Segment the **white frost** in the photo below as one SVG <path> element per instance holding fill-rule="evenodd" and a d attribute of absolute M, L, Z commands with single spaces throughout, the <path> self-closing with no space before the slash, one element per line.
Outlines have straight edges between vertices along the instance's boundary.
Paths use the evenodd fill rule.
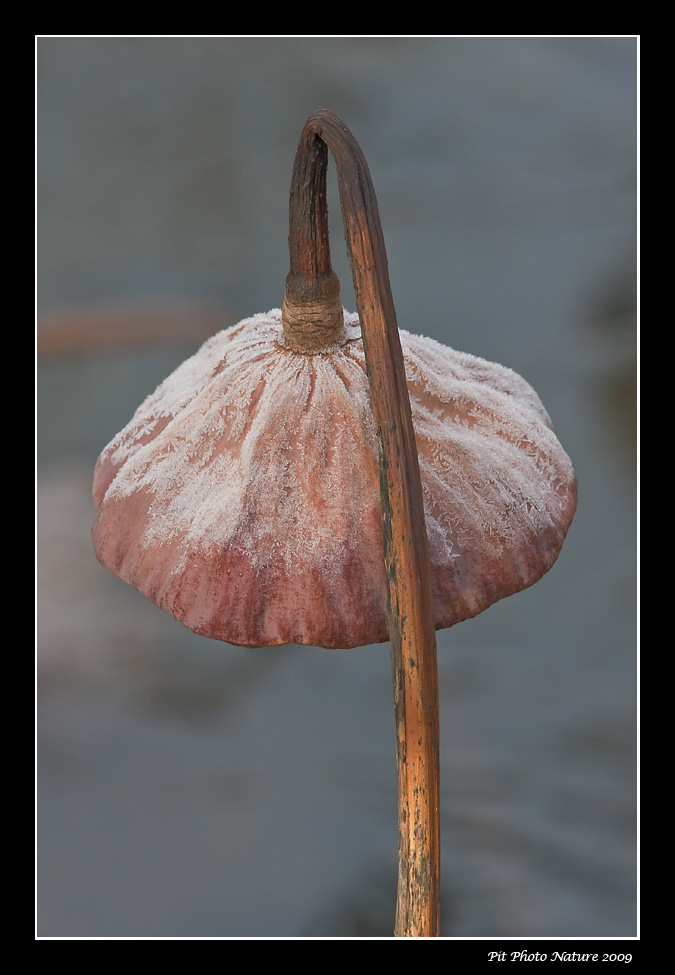
<path fill-rule="evenodd" d="M 106 508 L 112 512 L 139 494 L 149 498 L 145 523 L 139 527 L 141 548 L 172 538 L 184 558 L 230 547 L 247 552 L 260 572 L 269 561 L 284 565 L 290 575 L 298 561 L 312 564 L 325 576 L 340 572 L 362 545 L 364 521 L 380 518 L 376 435 L 357 315 L 345 314 L 345 342 L 329 354 L 308 355 L 283 349 L 280 309 L 249 318 L 211 338 L 151 394 L 101 456 L 99 478 Z M 562 542 L 569 518 L 569 486 L 575 477 L 569 460 L 555 437 L 546 411 L 532 388 L 513 371 L 402 330 L 401 337 L 418 448 L 432 564 L 437 567 L 459 560 L 497 559 L 507 551 L 517 561 L 538 536 L 552 531 Z"/>

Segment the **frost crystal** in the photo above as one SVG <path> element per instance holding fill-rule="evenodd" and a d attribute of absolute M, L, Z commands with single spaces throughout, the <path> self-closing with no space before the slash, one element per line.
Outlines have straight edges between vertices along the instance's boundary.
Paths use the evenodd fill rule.
<path fill-rule="evenodd" d="M 93 490 L 99 514 L 93 533 L 100 561 L 196 631 L 228 642 L 255 645 L 295 641 L 330 646 L 351 646 L 388 639 L 376 436 L 358 318 L 345 313 L 343 344 L 328 353 L 308 355 L 283 348 L 280 310 L 274 309 L 216 334 L 157 388 L 99 458 Z M 571 464 L 554 435 L 549 418 L 533 389 L 513 371 L 402 330 L 401 336 L 419 456 L 439 628 L 474 615 L 496 600 L 533 583 L 554 563 L 575 509 L 576 484 Z"/>

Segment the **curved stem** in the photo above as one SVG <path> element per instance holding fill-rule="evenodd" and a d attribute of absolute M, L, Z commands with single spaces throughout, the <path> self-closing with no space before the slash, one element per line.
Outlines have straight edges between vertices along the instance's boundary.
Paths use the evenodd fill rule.
<path fill-rule="evenodd" d="M 388 272 L 386 252 L 372 180 L 361 148 L 339 117 L 322 108 L 307 120 L 301 137 L 294 173 L 294 192 L 305 201 L 301 214 L 292 215 L 290 236 L 292 296 L 317 294 L 331 276 L 325 215 L 325 193 L 317 192 L 317 183 L 325 180 L 324 143 L 335 157 L 345 233 L 361 327 L 373 409 L 379 437 L 380 477 L 397 741 L 399 796 L 399 874 L 395 936 L 438 937 L 440 872 L 438 691 L 433 594 L 418 459 L 402 352 Z M 303 188 L 295 180 L 303 178 Z"/>

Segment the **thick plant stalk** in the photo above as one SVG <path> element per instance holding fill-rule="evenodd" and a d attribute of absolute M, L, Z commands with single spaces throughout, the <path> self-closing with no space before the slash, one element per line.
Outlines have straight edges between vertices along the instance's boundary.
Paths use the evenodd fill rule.
<path fill-rule="evenodd" d="M 397 741 L 399 797 L 399 871 L 395 935 L 399 937 L 438 937 L 439 929 L 440 856 L 438 682 L 431 576 L 418 459 L 395 309 L 389 281 L 386 251 L 371 177 L 361 149 L 341 119 L 322 108 L 307 120 L 298 146 L 291 190 L 289 249 L 291 261 L 282 316 L 286 346 L 301 351 L 319 352 L 338 343 L 342 320 L 338 281 L 330 267 L 325 193 L 327 146 L 335 158 L 343 218 L 379 441 L 381 497 Z"/>

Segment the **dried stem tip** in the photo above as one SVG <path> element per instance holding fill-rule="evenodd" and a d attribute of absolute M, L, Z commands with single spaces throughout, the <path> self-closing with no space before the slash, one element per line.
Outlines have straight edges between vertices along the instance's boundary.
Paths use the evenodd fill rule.
<path fill-rule="evenodd" d="M 340 295 L 340 283 L 331 266 L 326 197 L 327 146 L 309 125 L 303 131 L 296 155 L 291 182 L 289 213 L 289 243 L 290 271 L 287 277 L 282 316 L 284 343 L 288 349 L 303 352 L 318 352 L 331 350 L 344 342 L 344 316 Z"/>

